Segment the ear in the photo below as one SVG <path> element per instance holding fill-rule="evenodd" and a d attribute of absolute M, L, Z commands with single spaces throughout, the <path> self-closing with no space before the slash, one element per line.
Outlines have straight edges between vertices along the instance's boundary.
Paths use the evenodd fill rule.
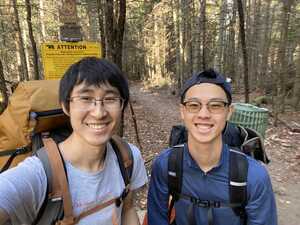
<path fill-rule="evenodd" d="M 233 105 L 231 105 L 230 104 L 229 109 L 227 116 L 227 122 L 229 120 L 234 111 L 235 110 Z"/>
<path fill-rule="evenodd" d="M 70 116 L 69 113 L 69 111 L 68 111 L 63 103 L 61 103 L 61 106 L 64 113 L 68 116 Z"/>

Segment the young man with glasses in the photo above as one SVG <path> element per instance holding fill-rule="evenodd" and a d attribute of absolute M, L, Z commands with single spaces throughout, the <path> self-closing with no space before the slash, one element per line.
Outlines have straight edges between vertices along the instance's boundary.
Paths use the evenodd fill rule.
<path fill-rule="evenodd" d="M 93 207 L 99 203 L 108 201 L 121 195 L 125 187 L 117 157 L 110 142 L 111 137 L 115 132 L 129 100 L 129 94 L 128 83 L 124 76 L 117 66 L 103 59 L 88 57 L 72 65 L 66 72 L 60 82 L 59 99 L 65 114 L 69 116 L 71 125 L 73 130 L 70 136 L 57 145 L 64 160 L 73 209 L 73 213 L 77 215 Z M 1 174 L 0 179 L 0 224 L 32 224 L 36 218 L 47 193 L 47 178 L 40 159 L 34 156 L 28 158 L 16 167 Z M 103 225 L 116 224 L 136 225 L 140 224 L 133 203 L 133 192 L 144 185 L 148 181 L 142 157 L 136 146 L 130 144 L 133 160 L 133 165 L 129 192 L 121 205 L 112 204 L 81 219 L 78 224 L 88 225 L 93 224 Z"/>
<path fill-rule="evenodd" d="M 231 91 L 231 85 L 223 76 L 212 70 L 208 70 L 194 75 L 184 84 L 181 94 L 181 100 L 180 109 L 181 117 L 188 132 L 188 140 L 183 147 L 183 154 L 181 162 L 182 171 L 182 175 L 175 174 L 170 168 L 169 160 L 173 157 L 172 151 L 177 151 L 175 147 L 163 151 L 155 160 L 152 167 L 152 171 L 148 197 L 148 225 L 165 225 L 169 224 L 188 225 L 277 225 L 277 218 L 275 201 L 271 183 L 269 176 L 265 168 L 257 161 L 247 156 L 248 165 L 247 188 L 247 204 L 245 205 L 246 219 L 242 221 L 241 217 L 235 214 L 231 207 L 223 207 L 230 202 L 229 191 L 229 157 L 230 151 L 228 146 L 222 142 L 222 132 L 226 126 L 226 122 L 230 117 L 233 111 Z M 181 191 L 175 195 L 169 192 L 169 183 L 173 178 L 179 176 L 182 178 L 181 185 Z M 170 217 L 169 204 L 170 193 L 177 198 L 174 205 L 175 211 L 175 221 L 169 221 Z"/>

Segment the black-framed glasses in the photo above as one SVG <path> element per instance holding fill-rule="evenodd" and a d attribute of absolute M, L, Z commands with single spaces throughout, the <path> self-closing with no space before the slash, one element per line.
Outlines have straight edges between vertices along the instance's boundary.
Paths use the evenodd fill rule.
<path fill-rule="evenodd" d="M 116 111 L 122 109 L 123 107 L 124 100 L 120 97 L 106 97 L 102 99 L 98 99 L 94 97 L 88 96 L 74 96 L 69 98 L 69 101 L 74 102 L 76 106 L 77 107 L 83 110 L 90 110 L 94 108 L 97 104 L 97 102 L 100 102 L 101 106 L 104 107 L 105 110 L 110 111 Z"/>
<path fill-rule="evenodd" d="M 212 100 L 205 104 L 209 112 L 213 114 L 219 114 L 223 113 L 229 104 L 228 102 L 220 100 Z M 202 109 L 203 105 L 201 102 L 194 99 L 190 100 L 188 100 L 183 102 L 182 104 L 189 113 L 197 113 Z"/>

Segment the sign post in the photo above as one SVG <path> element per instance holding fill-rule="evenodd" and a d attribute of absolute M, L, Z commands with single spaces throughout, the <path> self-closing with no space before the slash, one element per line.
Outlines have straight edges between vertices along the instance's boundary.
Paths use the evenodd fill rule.
<path fill-rule="evenodd" d="M 59 19 L 62 24 L 63 22 L 63 24 L 60 28 L 60 40 L 63 41 L 82 41 L 82 37 L 81 28 L 77 23 L 78 20 L 76 6 L 76 1 L 74 0 L 62 0 L 62 6 L 59 11 Z"/>

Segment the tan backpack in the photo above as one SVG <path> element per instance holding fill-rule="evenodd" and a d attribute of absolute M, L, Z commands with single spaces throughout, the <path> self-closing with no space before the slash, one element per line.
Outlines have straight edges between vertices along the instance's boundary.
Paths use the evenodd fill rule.
<path fill-rule="evenodd" d="M 63 124 L 68 123 L 68 117 L 64 115 L 58 100 L 58 96 L 59 80 L 36 80 L 19 83 L 13 94 L 10 96 L 8 105 L 4 112 L 0 116 L 0 171 L 4 166 L 8 167 L 7 163 L 9 158 L 12 161 L 10 167 L 14 166 L 28 156 L 31 155 L 31 145 L 33 134 L 50 130 L 63 125 Z"/>

